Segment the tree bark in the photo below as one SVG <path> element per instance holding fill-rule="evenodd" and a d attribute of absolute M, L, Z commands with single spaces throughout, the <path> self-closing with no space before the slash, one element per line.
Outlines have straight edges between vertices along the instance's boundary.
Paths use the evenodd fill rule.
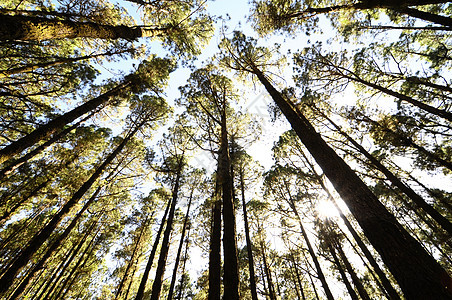
<path fill-rule="evenodd" d="M 110 25 L 105 25 L 92 22 L 77 22 L 69 20 L 59 20 L 33 16 L 9 15 L 2 14 L 0 18 L 0 41 L 41 41 L 57 39 L 76 38 L 122 39 L 133 40 L 149 35 L 142 27 L 130 27 L 123 25 L 116 26 Z"/>
<path fill-rule="evenodd" d="M 402 7 L 398 8 L 394 8 L 393 10 L 399 13 L 403 14 L 426 21 L 441 25 L 446 26 L 450 28 L 452 27 L 452 18 L 443 16 L 436 14 L 431 13 L 424 11 L 418 10 L 413 8 L 405 7 Z"/>
<path fill-rule="evenodd" d="M 283 113 L 303 143 L 317 162 L 325 174 L 353 214 L 371 243 L 378 252 L 400 285 L 407 299 L 452 299 L 452 280 L 448 274 L 398 222 L 396 218 L 379 202 L 377 198 L 345 162 L 327 145 L 305 117 L 273 87 L 264 74 L 253 65 L 253 72 L 259 79 Z"/>

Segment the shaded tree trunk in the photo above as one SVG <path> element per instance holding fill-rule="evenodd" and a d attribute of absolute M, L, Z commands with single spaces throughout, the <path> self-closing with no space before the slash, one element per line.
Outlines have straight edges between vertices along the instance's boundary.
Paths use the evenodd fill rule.
<path fill-rule="evenodd" d="M 378 252 L 400 285 L 407 299 L 452 299 L 452 280 L 448 274 L 398 222 L 396 218 L 380 203 L 376 197 L 346 163 L 327 145 L 305 117 L 273 87 L 263 73 L 252 65 L 253 72 L 259 79 L 288 120 L 299 137 L 347 205 L 371 243 Z"/>
<path fill-rule="evenodd" d="M 209 283 L 208 300 L 220 300 L 221 296 L 221 258 L 220 254 L 221 250 L 221 200 L 215 199 L 212 210 L 212 225 L 210 241 L 209 264 Z M 215 198 L 217 198 L 219 194 L 215 193 Z"/>
<path fill-rule="evenodd" d="M 119 285 L 115 294 L 115 299 L 117 299 L 121 296 L 122 290 L 124 286 L 126 281 L 129 277 L 129 272 L 131 267 L 134 263 L 136 254 L 138 250 L 141 243 L 141 239 L 144 232 L 148 226 L 149 219 L 153 218 L 152 217 L 150 218 L 146 218 L 146 219 L 141 226 L 141 229 L 137 238 L 130 258 Z"/>

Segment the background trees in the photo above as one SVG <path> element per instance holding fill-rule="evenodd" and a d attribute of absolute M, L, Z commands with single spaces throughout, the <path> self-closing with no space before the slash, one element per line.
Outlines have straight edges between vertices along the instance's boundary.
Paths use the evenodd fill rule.
<path fill-rule="evenodd" d="M 200 1 L 99 1 L 6 1 L 0 9 L 0 163 L 0 290 L 4 299 L 61 299 L 78 298 L 113 299 L 341 299 L 451 299 L 451 191 L 449 187 L 451 168 L 450 3 L 446 1 L 254 1 L 250 6 L 250 24 L 231 34 L 211 13 L 218 4 Z M 237 2 L 221 9 L 243 15 Z M 203 52 L 214 32 L 221 33 Z M 258 106 L 261 119 L 249 113 Z M 212 53 L 212 45 L 219 42 L 220 50 Z M 274 102 L 263 109 L 265 97 Z M 204 63 L 194 58 L 210 56 Z"/>

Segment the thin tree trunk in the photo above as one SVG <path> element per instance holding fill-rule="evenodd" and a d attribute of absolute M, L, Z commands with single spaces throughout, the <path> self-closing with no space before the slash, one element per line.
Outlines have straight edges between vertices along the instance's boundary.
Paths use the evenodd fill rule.
<path fill-rule="evenodd" d="M 103 187 L 98 187 L 97 189 L 83 207 L 71 221 L 71 222 L 64 231 L 64 232 L 56 237 L 46 251 L 43 257 L 34 265 L 25 278 L 21 283 L 12 296 L 10 296 L 10 300 L 14 300 L 20 297 L 27 288 L 30 282 L 33 278 L 36 272 L 40 270 L 44 266 L 47 261 L 57 250 L 62 243 L 75 227 L 78 222 L 81 218 L 83 214 L 89 207 L 94 201 L 100 192 Z"/>
<path fill-rule="evenodd" d="M 141 229 L 137 238 L 130 258 L 119 285 L 115 294 L 115 299 L 117 299 L 121 296 L 122 290 L 127 279 L 128 279 L 129 271 L 135 259 L 135 256 L 141 243 L 141 239 L 144 232 L 148 225 L 149 218 L 145 218 L 147 219 L 141 225 Z"/>
<path fill-rule="evenodd" d="M 352 279 L 353 282 L 361 298 L 362 299 L 366 300 L 370 300 L 370 298 L 361 281 L 358 277 L 355 271 L 351 265 L 342 248 L 339 241 L 335 241 L 335 247 L 338 251 L 340 257 Z"/>
<path fill-rule="evenodd" d="M 97 235 L 101 229 L 99 228 L 81 255 L 69 274 L 62 283 L 61 287 L 57 293 L 51 295 L 49 299 L 64 299 L 64 295 L 69 291 L 71 286 L 72 286 L 71 282 L 75 280 L 77 276 L 74 276 L 79 269 L 83 267 L 86 263 L 95 249 L 96 244 L 98 239 L 96 239 Z M 62 296 L 63 290 L 65 292 Z"/>
<path fill-rule="evenodd" d="M 289 255 L 293 265 L 293 269 L 295 273 L 297 281 L 299 288 L 299 289 L 301 293 L 302 300 L 306 300 L 306 298 L 303 285 L 301 280 L 300 275 L 299 273 L 297 264 L 293 255 L 293 253 L 289 253 Z"/>
<path fill-rule="evenodd" d="M 265 248 L 263 239 L 262 241 L 261 239 L 260 246 L 261 246 L 262 258 L 264 269 L 265 276 L 267 279 L 267 283 L 268 287 L 269 295 L 270 300 L 276 300 L 276 295 L 275 291 L 271 274 L 270 268 L 267 261 Z"/>
<path fill-rule="evenodd" d="M 186 263 L 188 259 L 189 240 L 190 228 L 190 223 L 189 225 L 186 242 L 185 246 L 183 263 L 182 268 L 182 275 L 180 281 L 180 285 L 179 292 L 177 298 L 177 300 L 185 299 L 184 298 L 185 286 L 184 281 L 185 283 L 186 271 Z"/>
<path fill-rule="evenodd" d="M 398 188 L 405 194 L 419 207 L 424 211 L 431 217 L 445 230 L 452 236 L 452 223 L 445 217 L 438 212 L 434 207 L 429 204 L 420 196 L 416 192 L 406 185 L 398 178 L 378 160 L 367 151 L 357 142 L 352 138 L 345 132 L 335 123 L 329 118 L 323 114 L 321 115 L 328 120 L 336 129 L 343 136 L 381 172 L 382 172 L 391 183 Z"/>
<path fill-rule="evenodd" d="M 55 288 L 62 278 L 66 270 L 70 265 L 85 243 L 88 237 L 94 229 L 97 224 L 98 224 L 99 218 L 97 218 L 85 233 L 83 237 L 80 240 L 78 244 L 72 252 L 73 253 L 68 253 L 68 256 L 67 260 L 62 262 L 60 267 L 56 270 L 52 276 L 48 281 L 48 283 L 37 297 L 37 299 L 48 299 L 51 293 L 53 293 Z M 44 292 L 46 294 L 44 297 Z"/>
<path fill-rule="evenodd" d="M 215 199 L 212 210 L 212 225 L 210 241 L 209 264 L 209 283 L 208 300 L 220 300 L 221 296 L 221 258 L 220 254 L 221 250 L 221 202 L 218 198 L 218 192 L 214 194 Z"/>
<path fill-rule="evenodd" d="M 245 197 L 245 187 L 243 175 L 243 166 L 240 166 L 239 174 L 241 194 L 242 198 L 243 218 L 244 218 L 245 234 L 247 250 L 247 255 L 249 268 L 250 278 L 250 288 L 251 292 L 252 300 L 258 300 L 257 294 L 256 279 L 254 267 L 254 262 L 252 250 L 253 245 L 251 239 L 249 229 L 249 225 Z"/>
<path fill-rule="evenodd" d="M 2 163 L 42 140 L 49 138 L 53 134 L 61 130 L 66 125 L 85 114 L 96 109 L 102 105 L 108 103 L 111 99 L 132 86 L 131 82 L 126 80 L 114 88 L 103 94 L 93 99 L 50 121 L 46 124 L 39 127 L 30 133 L 16 141 L 8 145 L 0 150 L 0 163 Z"/>
<path fill-rule="evenodd" d="M 106 168 L 122 150 L 133 136 L 145 122 L 143 122 L 127 135 L 117 147 L 104 161 L 95 171 L 91 176 L 77 191 L 71 198 L 52 218 L 43 229 L 40 230 L 29 242 L 14 262 L 2 276 L 0 279 L 0 295 L 5 293 L 10 287 L 19 271 L 26 265 L 32 256 L 49 238 L 55 229 L 61 221 L 100 177 Z"/>
<path fill-rule="evenodd" d="M 452 299 L 452 280 L 448 274 L 422 247 L 398 222 L 396 218 L 380 203 L 376 197 L 353 171 L 323 140 L 304 116 L 274 88 L 262 72 L 253 65 L 253 72 L 259 79 L 288 120 L 303 143 L 322 169 L 363 229 L 364 233 L 377 251 L 396 279 L 404 292 L 407 299 Z"/>
<path fill-rule="evenodd" d="M 98 111 L 94 111 L 86 117 L 72 125 L 66 128 L 53 136 L 48 140 L 31 151 L 19 158 L 11 162 L 6 166 L 0 170 L 0 180 L 1 180 L 23 164 L 27 162 L 34 157 L 43 151 L 48 147 L 56 142 L 63 137 L 76 128 L 82 123 L 92 117 Z"/>
<path fill-rule="evenodd" d="M 116 51 L 112 52 L 110 51 L 103 53 L 84 56 L 76 57 L 62 58 L 58 58 L 53 61 L 47 61 L 45 62 L 22 66 L 23 67 L 10 68 L 6 70 L 0 70 L 0 78 L 22 73 L 28 73 L 41 68 L 46 68 L 60 65 L 70 63 L 96 58 L 98 57 L 111 56 L 128 52 L 132 51 L 129 49 L 126 50 Z"/>
<path fill-rule="evenodd" d="M 325 277 L 319 262 L 312 246 L 306 232 L 302 223 L 301 217 L 299 215 L 294 203 L 290 203 L 291 208 L 295 215 L 296 215 L 300 228 L 303 237 L 305 241 L 308 248 L 308 251 L 314 263 L 316 269 L 317 275 L 322 284 L 322 286 L 324 290 L 328 300 L 334 300 L 334 298 Z"/>
<path fill-rule="evenodd" d="M 192 201 L 193 196 L 194 188 L 193 188 L 190 195 L 186 213 L 184 221 L 179 245 L 175 261 L 172 277 L 167 298 L 168 300 L 172 300 L 174 291 L 175 284 L 177 277 L 177 272 L 184 242 L 185 237 L 185 233 L 187 229 L 189 218 L 190 208 Z"/>
<path fill-rule="evenodd" d="M 160 296 L 163 278 L 166 266 L 166 262 L 170 244 L 170 239 L 173 227 L 173 223 L 178 196 L 180 185 L 180 181 L 182 174 L 182 158 L 178 158 L 180 159 L 173 190 L 172 195 L 172 202 L 168 217 L 160 251 L 159 259 L 154 281 L 152 286 L 152 290 L 150 300 L 158 300 Z"/>
<path fill-rule="evenodd" d="M 445 119 L 452 122 L 452 113 L 448 112 L 449 111 L 443 109 L 439 109 L 419 101 L 413 98 L 400 93 L 370 82 L 364 80 L 358 77 L 348 75 L 344 74 L 340 74 L 345 78 L 353 81 L 358 82 L 369 87 L 373 88 L 386 94 L 407 102 L 419 108 L 432 114 Z"/>
<path fill-rule="evenodd" d="M 338 258 L 335 251 L 334 247 L 329 243 L 328 247 L 331 254 L 339 272 L 342 279 L 347 289 L 348 293 L 348 294 L 352 300 L 359 300 L 359 299 L 355 291 L 352 287 Z"/>
<path fill-rule="evenodd" d="M 165 226 L 165 222 L 167 218 L 170 208 L 172 200 L 170 199 L 167 204 L 164 214 L 162 217 L 161 223 L 158 231 L 148 260 L 146 266 L 145 270 L 142 276 L 135 300 L 142 300 L 144 296 L 146 285 L 150 271 L 152 267 L 153 262 L 157 249 L 158 245 L 160 241 L 160 237 L 162 233 Z"/>

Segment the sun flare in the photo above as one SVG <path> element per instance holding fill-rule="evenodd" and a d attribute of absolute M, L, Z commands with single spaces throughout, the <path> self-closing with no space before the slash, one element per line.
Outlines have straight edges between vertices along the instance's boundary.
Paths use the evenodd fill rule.
<path fill-rule="evenodd" d="M 321 218 L 330 218 L 339 216 L 339 215 L 338 211 L 334 205 L 331 201 L 322 200 L 320 200 L 317 206 L 317 210 Z"/>

